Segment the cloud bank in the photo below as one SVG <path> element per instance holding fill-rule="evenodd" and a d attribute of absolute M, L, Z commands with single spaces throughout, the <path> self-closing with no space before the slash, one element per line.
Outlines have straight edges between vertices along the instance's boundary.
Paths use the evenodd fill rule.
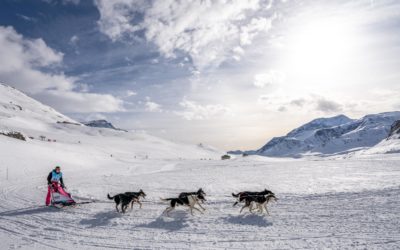
<path fill-rule="evenodd" d="M 63 72 L 59 70 L 63 60 L 63 54 L 54 50 L 46 45 L 43 39 L 33 39 L 25 38 L 19 34 L 11 27 L 6 27 L 0 26 L 0 53 L 2 57 L 2 64 L 0 68 L 0 81 L 10 85 L 38 98 L 45 103 L 61 111 L 69 113 L 102 112 L 114 112 L 123 110 L 123 101 L 108 94 L 101 94 L 82 92 L 77 90 L 85 90 L 86 86 L 82 84 L 75 78 L 66 76 Z"/>
<path fill-rule="evenodd" d="M 251 44 L 253 40 L 259 33 L 269 31 L 273 17 L 257 16 L 260 10 L 270 7 L 267 1 L 251 0 L 209 1 L 193 1 L 159 0 L 148 1 L 136 0 L 116 0 L 112 1 L 96 0 L 95 3 L 100 13 L 100 19 L 98 23 L 101 31 L 114 41 L 118 40 L 131 41 L 142 38 L 140 34 L 144 34 L 144 39 L 155 45 L 160 53 L 167 58 L 175 58 L 180 52 L 190 56 L 193 64 L 198 70 L 219 65 L 223 62 L 230 59 L 240 60 L 243 51 L 243 47 Z"/>

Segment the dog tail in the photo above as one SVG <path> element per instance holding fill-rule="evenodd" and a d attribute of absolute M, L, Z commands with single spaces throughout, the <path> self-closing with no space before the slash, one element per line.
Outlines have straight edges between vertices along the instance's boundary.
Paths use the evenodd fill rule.
<path fill-rule="evenodd" d="M 110 200 L 114 199 L 115 196 L 111 197 L 108 193 L 107 195 L 108 199 L 110 199 Z"/>
<path fill-rule="evenodd" d="M 235 197 L 239 197 L 239 193 L 237 194 L 232 193 L 232 196 Z"/>
<path fill-rule="evenodd" d="M 173 199 L 171 198 L 161 198 L 160 196 L 160 200 L 163 201 L 169 201 Z"/>

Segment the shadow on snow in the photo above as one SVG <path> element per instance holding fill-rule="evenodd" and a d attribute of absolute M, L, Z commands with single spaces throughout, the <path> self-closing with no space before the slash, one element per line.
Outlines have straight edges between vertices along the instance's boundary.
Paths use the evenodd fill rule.
<path fill-rule="evenodd" d="M 162 215 L 155 220 L 149 223 L 138 225 L 138 227 L 150 228 L 157 229 L 164 229 L 170 231 L 175 231 L 179 230 L 188 226 L 189 225 L 185 222 L 188 218 L 188 213 L 185 211 L 175 211 L 171 212 L 169 217 L 164 216 Z"/>
<path fill-rule="evenodd" d="M 242 215 L 230 215 L 225 218 L 222 218 L 225 222 L 235 224 L 244 225 L 248 225 L 261 227 L 265 227 L 272 226 L 272 222 L 268 221 L 263 215 L 251 214 L 244 214 Z"/>
<path fill-rule="evenodd" d="M 121 216 L 121 214 L 116 212 L 117 211 L 106 211 L 104 212 L 100 212 L 94 215 L 93 218 L 89 219 L 82 219 L 80 222 L 81 225 L 89 225 L 89 227 L 93 227 L 104 226 L 108 225 L 112 219 L 116 218 Z"/>
<path fill-rule="evenodd" d="M 43 206 L 39 206 L 41 207 L 30 207 L 17 209 L 6 211 L 0 213 L 0 216 L 13 216 L 30 215 L 44 213 L 59 212 L 60 210 L 56 208 L 54 208 Z"/>

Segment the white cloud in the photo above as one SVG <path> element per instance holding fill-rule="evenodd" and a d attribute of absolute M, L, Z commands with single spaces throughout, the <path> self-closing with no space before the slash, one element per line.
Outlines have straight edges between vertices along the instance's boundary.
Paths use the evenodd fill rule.
<path fill-rule="evenodd" d="M 31 22 L 35 22 L 38 20 L 35 18 L 31 17 L 21 14 L 17 13 L 16 16 L 26 21 Z"/>
<path fill-rule="evenodd" d="M 184 101 L 180 102 L 180 106 L 184 108 L 184 110 L 179 112 L 176 112 L 176 114 L 183 117 L 184 119 L 189 120 L 206 120 L 217 117 L 227 115 L 231 115 L 232 113 L 230 109 L 220 104 L 212 105 L 202 105 L 195 103 L 197 102 L 186 100 L 182 100 Z"/>
<path fill-rule="evenodd" d="M 76 46 L 78 41 L 79 41 L 79 37 L 77 35 L 73 35 L 70 39 L 70 44 Z"/>
<path fill-rule="evenodd" d="M 145 106 L 146 107 L 146 111 L 153 112 L 160 112 L 162 111 L 161 106 L 161 105 L 151 101 L 146 101 Z"/>
<path fill-rule="evenodd" d="M 65 6 L 67 4 L 71 4 L 78 5 L 80 2 L 80 0 L 62 0 L 62 2 Z"/>
<path fill-rule="evenodd" d="M 254 83 L 253 81 L 254 86 L 258 87 L 259 88 L 263 88 L 270 85 L 274 84 L 278 84 L 283 82 L 285 78 L 283 73 L 279 71 L 273 70 L 271 70 L 266 73 L 256 74 L 254 77 Z"/>
<path fill-rule="evenodd" d="M 51 103 L 51 106 L 63 112 L 80 113 L 101 112 L 106 113 L 110 112 L 123 111 L 123 102 L 111 95 L 105 94 L 85 93 L 81 93 L 70 91 L 66 91 L 51 90 L 40 93 L 38 96 L 43 100 L 46 100 L 47 103 Z"/>
<path fill-rule="evenodd" d="M 0 54 L 3 60 L 0 69 L 0 81 L 4 82 L 38 98 L 43 102 L 65 112 L 104 112 L 123 111 L 123 105 L 122 101 L 110 95 L 77 92 L 79 89 L 84 91 L 86 84 L 78 83 L 76 78 L 65 76 L 62 72 L 56 71 L 57 67 L 62 64 L 63 54 L 54 50 L 46 45 L 42 39 L 28 39 L 19 34 L 11 27 L 6 27 L 0 26 Z"/>
<path fill-rule="evenodd" d="M 105 114 L 97 113 L 92 113 L 88 115 L 84 118 L 84 121 L 102 120 L 107 120 L 107 116 L 103 115 Z"/>
<path fill-rule="evenodd" d="M 267 31 L 271 28 L 272 24 L 272 19 L 269 19 L 262 17 L 260 18 L 255 18 L 251 19 L 250 23 L 242 27 L 241 26 L 240 39 L 240 44 L 243 45 L 249 45 L 253 42 L 252 41 L 257 34 L 262 31 Z"/>
<path fill-rule="evenodd" d="M 178 50 L 190 56 L 195 66 L 200 69 L 218 65 L 229 58 L 240 59 L 232 50 L 241 46 L 250 44 L 257 34 L 268 30 L 271 25 L 271 20 L 264 17 L 252 17 L 261 7 L 262 3 L 258 0 L 205 1 L 182 1 L 172 0 L 168 1 L 160 0 L 147 1 L 139 0 L 117 0 L 113 1 L 97 0 L 95 1 L 100 13 L 100 19 L 98 23 L 101 31 L 114 41 L 136 38 L 136 31 L 144 31 L 146 40 L 152 42 L 165 57 L 175 57 Z"/>
<path fill-rule="evenodd" d="M 342 111 L 342 106 L 338 103 L 334 101 L 320 97 L 315 100 L 316 104 L 316 110 L 318 110 L 327 113 L 333 113 Z"/>
<path fill-rule="evenodd" d="M 126 93 L 126 97 L 136 96 L 138 94 L 136 92 L 131 90 L 127 90 Z"/>
<path fill-rule="evenodd" d="M 344 107 L 345 106 L 335 101 L 325 97 L 317 95 L 312 95 L 294 98 L 292 97 L 279 94 L 272 94 L 268 95 L 261 95 L 258 100 L 258 104 L 264 106 L 267 110 L 278 111 L 292 111 L 296 110 L 296 112 L 301 111 L 308 113 L 317 111 L 318 112 L 327 113 L 325 114 L 342 112 Z M 349 107 L 352 105 L 345 105 Z"/>
<path fill-rule="evenodd" d="M 62 3 L 64 5 L 72 4 L 74 5 L 78 5 L 80 2 L 80 0 L 61 0 L 63 1 L 55 0 L 41 0 L 44 2 L 51 4 L 55 4 Z"/>

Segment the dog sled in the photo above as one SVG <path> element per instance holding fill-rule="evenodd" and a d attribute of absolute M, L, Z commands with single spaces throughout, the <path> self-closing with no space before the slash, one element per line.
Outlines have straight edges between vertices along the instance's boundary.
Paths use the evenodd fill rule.
<path fill-rule="evenodd" d="M 57 182 L 53 182 L 49 187 L 50 191 L 50 197 L 47 197 L 47 199 L 50 199 L 50 205 L 54 207 L 58 207 L 73 206 L 77 204 L 70 194 L 66 192 L 62 186 Z"/>

